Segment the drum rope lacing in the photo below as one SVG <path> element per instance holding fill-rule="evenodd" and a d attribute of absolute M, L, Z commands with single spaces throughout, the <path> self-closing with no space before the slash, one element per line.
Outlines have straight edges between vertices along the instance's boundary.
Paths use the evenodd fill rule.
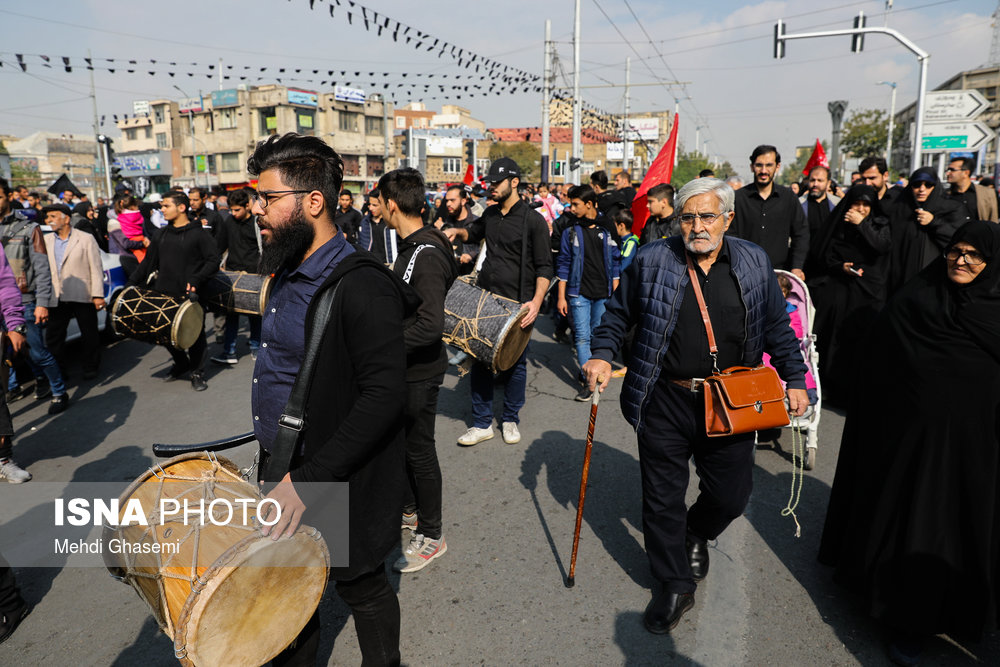
<path fill-rule="evenodd" d="M 494 348 L 494 343 L 479 334 L 479 320 L 501 319 L 508 320 L 511 316 L 510 312 L 505 312 L 493 315 L 483 315 L 482 311 L 489 298 L 493 296 L 490 292 L 484 292 L 479 295 L 475 314 L 470 317 L 464 317 L 446 308 L 445 313 L 456 318 L 456 324 L 451 332 L 444 332 L 443 340 L 447 343 L 456 345 L 468 353 L 472 353 L 467 341 L 474 340 L 478 341 L 490 348 Z"/>

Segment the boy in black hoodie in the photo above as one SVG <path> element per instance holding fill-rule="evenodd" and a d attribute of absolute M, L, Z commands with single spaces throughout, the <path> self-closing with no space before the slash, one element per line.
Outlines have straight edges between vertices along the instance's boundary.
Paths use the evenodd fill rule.
<path fill-rule="evenodd" d="M 202 286 L 219 269 L 219 260 L 214 239 L 199 221 L 190 221 L 187 214 L 190 204 L 188 197 L 182 192 L 172 191 L 165 195 L 161 202 L 161 211 L 168 224 L 150 247 L 143 261 L 130 278 L 129 284 L 145 288 L 149 277 L 154 271 L 158 274 L 150 288 L 178 299 L 188 298 L 190 293 L 196 293 Z M 178 379 L 190 370 L 192 388 L 196 391 L 204 391 L 207 387 L 203 374 L 207 341 L 203 327 L 196 341 L 186 352 L 169 345 L 167 347 L 175 362 L 165 379 L 169 381 Z"/>
<path fill-rule="evenodd" d="M 416 169 L 404 168 L 387 173 L 380 180 L 377 188 L 383 219 L 402 238 L 392 270 L 412 287 L 422 301 L 415 316 L 405 322 L 404 337 L 407 355 L 407 400 L 405 416 L 407 471 L 413 500 L 404 508 L 403 525 L 414 530 L 414 537 L 394 566 L 398 572 L 416 572 L 446 552 L 447 546 L 442 534 L 442 476 L 436 453 L 434 434 L 438 392 L 448 366 L 447 356 L 442 339 L 444 324 L 444 303 L 448 290 L 459 274 L 449 239 L 434 226 L 424 226 L 420 214 L 425 188 L 423 178 Z"/>

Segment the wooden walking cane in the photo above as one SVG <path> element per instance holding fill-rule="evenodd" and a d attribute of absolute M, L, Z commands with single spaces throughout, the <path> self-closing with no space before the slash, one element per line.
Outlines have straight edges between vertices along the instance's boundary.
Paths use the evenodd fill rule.
<path fill-rule="evenodd" d="M 575 568 L 578 551 L 579 541 L 591 456 L 600 392 L 599 388 L 600 380 L 598 380 L 598 385 L 593 392 L 592 401 L 580 486 L 578 505 L 569 573 L 565 583 L 566 588 L 572 588 L 575 584 Z"/>

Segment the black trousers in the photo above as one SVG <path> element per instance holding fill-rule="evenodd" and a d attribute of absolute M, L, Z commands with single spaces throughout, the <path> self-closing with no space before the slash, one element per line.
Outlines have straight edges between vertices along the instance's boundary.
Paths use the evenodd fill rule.
<path fill-rule="evenodd" d="M 404 509 L 411 513 L 415 507 L 418 514 L 418 532 L 431 539 L 440 539 L 442 535 L 442 475 L 436 451 L 435 436 L 435 422 L 439 389 L 444 377 L 443 374 L 429 380 L 408 382 L 408 398 L 405 413 L 406 450 L 406 464 L 411 496 Z"/>
<path fill-rule="evenodd" d="M 207 338 L 203 328 L 194 344 L 186 351 L 174 347 L 170 345 L 165 346 L 170 353 L 176 366 L 183 370 L 189 369 L 193 372 L 202 373 L 204 369 L 204 365 L 207 348 Z"/>
<path fill-rule="evenodd" d="M 15 582 L 14 574 L 12 569 L 0 553 L 0 614 L 7 613 L 12 613 L 19 609 L 24 602 L 20 595 Z"/>
<path fill-rule="evenodd" d="M 67 329 L 71 319 L 75 318 L 81 333 L 81 341 L 83 349 L 81 361 L 84 372 L 97 372 L 100 360 L 100 344 L 98 326 L 97 311 L 92 301 L 80 302 L 60 301 L 58 306 L 49 309 L 49 318 L 46 331 L 46 344 L 61 366 L 65 368 L 65 353 Z"/>
<path fill-rule="evenodd" d="M 347 605 L 351 608 L 362 656 L 363 667 L 400 665 L 399 641 L 400 635 L 400 609 L 398 599 L 388 580 L 383 563 L 374 570 L 351 580 L 335 582 L 336 591 Z M 293 644 L 272 660 L 273 667 L 314 667 L 318 653 L 320 632 L 319 616 L 317 611 L 300 633 Z"/>
<path fill-rule="evenodd" d="M 647 410 L 645 427 L 638 439 L 643 492 L 643 527 L 645 544 L 653 576 L 670 592 L 679 593 L 693 592 L 696 588 L 687 558 L 685 540 L 687 531 L 705 540 L 714 540 L 736 518 L 742 514 L 748 502 L 752 488 L 752 472 L 755 449 L 753 433 L 719 438 L 707 438 L 704 427 L 704 401 L 702 392 L 694 393 L 661 379 L 654 388 Z M 689 481 L 689 460 L 693 455 L 699 480 L 699 497 L 689 510 L 686 506 L 685 497 Z"/>

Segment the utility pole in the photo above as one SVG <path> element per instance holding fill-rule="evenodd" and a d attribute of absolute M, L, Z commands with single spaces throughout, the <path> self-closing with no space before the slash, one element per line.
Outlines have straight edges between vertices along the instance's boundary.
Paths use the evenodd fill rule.
<path fill-rule="evenodd" d="M 892 150 L 894 127 L 894 117 L 896 100 L 897 82 L 879 81 L 876 85 L 887 85 L 891 87 L 891 94 L 890 109 L 888 121 L 888 132 L 886 154 L 886 159 L 887 165 L 891 170 L 892 164 Z"/>
<path fill-rule="evenodd" d="M 544 26 L 543 87 L 542 110 L 541 164 L 541 182 L 548 183 L 550 174 L 550 111 L 551 81 L 551 21 L 546 18 Z"/>
<path fill-rule="evenodd" d="M 95 202 L 99 190 L 98 186 L 99 182 L 96 176 L 97 172 L 97 168 L 102 162 L 102 155 L 100 143 L 96 140 L 100 133 L 96 97 L 96 91 L 94 79 L 94 70 L 91 66 L 90 71 L 90 95 L 92 103 L 93 117 L 93 135 L 95 139 L 95 159 L 93 177 L 93 185 L 95 196 Z M 88 62 L 92 62 L 90 50 L 88 48 Z M 105 196 L 109 200 L 111 197 L 111 193 L 106 191 Z"/>
<path fill-rule="evenodd" d="M 582 144 L 581 140 L 582 122 L 582 102 L 580 98 L 580 44 L 581 22 L 581 0 L 575 0 L 574 41 L 574 84 L 572 130 L 572 153 L 570 161 L 569 182 L 578 186 L 581 182 L 580 176 L 582 157 Z"/>
<path fill-rule="evenodd" d="M 628 146 L 630 142 L 630 129 L 631 129 L 629 117 L 630 111 L 630 80 L 631 58 L 627 56 L 626 60 L 625 81 L 624 116 L 623 123 L 623 171 L 629 172 L 629 155 Z"/>
<path fill-rule="evenodd" d="M 828 103 L 828 111 L 830 112 L 832 121 L 832 140 L 830 160 L 831 171 L 839 182 L 843 181 L 840 171 L 840 145 L 841 127 L 844 113 L 848 105 L 848 101 L 844 100 L 833 101 Z"/>
<path fill-rule="evenodd" d="M 222 73 L 223 65 L 223 61 L 221 57 L 218 60 L 218 88 L 220 91 L 223 90 L 223 71 Z"/>

